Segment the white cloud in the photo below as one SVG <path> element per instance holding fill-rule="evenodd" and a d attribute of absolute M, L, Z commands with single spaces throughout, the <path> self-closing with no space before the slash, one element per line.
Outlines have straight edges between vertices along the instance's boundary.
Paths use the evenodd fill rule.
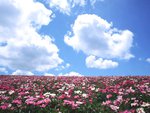
<path fill-rule="evenodd" d="M 95 4 L 97 0 L 90 0 L 92 6 L 94 6 L 94 4 Z"/>
<path fill-rule="evenodd" d="M 34 75 L 32 72 L 28 71 L 20 70 L 16 70 L 16 71 L 11 74 L 14 75 Z"/>
<path fill-rule="evenodd" d="M 82 51 L 86 54 L 88 55 L 92 55 L 97 56 L 103 58 L 112 58 L 129 59 L 133 57 L 135 57 L 130 53 L 130 49 L 132 46 L 133 38 L 133 34 L 131 31 L 127 30 L 117 30 L 116 28 L 112 28 L 112 23 L 108 23 L 107 21 L 96 15 L 92 14 L 82 14 L 84 15 L 79 15 L 75 21 L 74 25 L 72 27 L 72 33 L 70 32 L 69 31 L 67 35 L 65 35 L 64 39 L 65 43 L 72 47 L 73 47 L 74 50 L 78 51 Z"/>
<path fill-rule="evenodd" d="M 43 71 L 51 69 L 56 67 L 64 61 L 59 57 L 58 53 L 60 51 L 59 50 L 55 44 L 53 42 L 52 38 L 46 35 L 39 35 L 38 30 L 44 25 L 48 25 L 49 23 L 52 19 L 53 14 L 51 10 L 47 9 L 43 4 L 39 2 L 35 2 L 34 0 L 1 0 L 0 3 L 0 43 L 6 43 L 2 46 L 0 46 L 0 59 L 1 63 L 0 66 L 8 67 L 9 69 L 16 70 L 18 69 L 23 70 L 30 71 L 34 70 L 39 71 Z"/>
<path fill-rule="evenodd" d="M 147 58 L 146 60 L 149 64 L 150 62 L 150 58 Z"/>
<path fill-rule="evenodd" d="M 80 77 L 85 76 L 77 72 L 71 71 L 71 72 L 64 74 L 61 73 L 57 76 L 78 76 Z"/>
<path fill-rule="evenodd" d="M 8 72 L 6 68 L 2 67 L 0 67 L 0 73 L 2 73 L 7 74 Z"/>
<path fill-rule="evenodd" d="M 69 33 L 64 36 L 64 42 L 78 52 L 78 51 L 82 51 L 83 52 L 87 55 L 92 55 L 100 58 L 98 61 L 94 59 L 93 61 L 93 67 L 97 67 L 95 68 L 101 67 L 105 68 L 104 64 L 105 66 L 107 63 L 107 67 L 117 67 L 118 65 L 117 63 L 110 60 L 102 60 L 105 59 L 111 59 L 115 58 L 122 59 L 129 59 L 134 57 L 135 56 L 131 54 L 130 49 L 132 47 L 133 39 L 133 34 L 131 31 L 127 30 L 119 30 L 116 28 L 111 27 L 113 26 L 113 25 L 100 17 L 94 14 L 82 14 L 84 15 L 79 15 L 72 26 L 72 32 L 67 32 Z M 101 63 L 99 65 L 98 67 L 96 63 L 96 66 L 94 63 L 95 63 L 97 62 Z M 100 65 L 104 65 L 102 66 L 100 66 Z"/>
<path fill-rule="evenodd" d="M 98 1 L 102 2 L 105 0 L 90 0 L 91 5 L 94 6 L 96 2 L 100 2 Z"/>
<path fill-rule="evenodd" d="M 68 62 L 65 67 L 68 68 L 70 67 L 70 64 Z"/>
<path fill-rule="evenodd" d="M 84 6 L 86 2 L 86 0 L 47 0 L 49 3 L 49 5 L 51 8 L 55 8 L 61 12 L 68 15 L 71 13 L 71 9 L 75 7 L 76 6 Z"/>
<path fill-rule="evenodd" d="M 73 8 L 77 6 L 82 7 L 86 6 L 84 5 L 89 5 L 88 3 L 90 3 L 90 5 L 91 5 L 94 6 L 96 2 L 102 1 L 101 2 L 105 0 L 89 0 L 91 1 L 85 0 L 47 0 L 47 1 L 49 4 L 50 8 L 55 8 L 55 9 L 60 11 L 60 12 L 65 14 L 70 15 L 71 12 Z"/>
<path fill-rule="evenodd" d="M 58 67 L 54 70 L 59 71 L 66 69 L 70 67 L 70 64 L 68 62 L 67 64 L 58 66 Z"/>
<path fill-rule="evenodd" d="M 61 12 L 64 13 L 69 14 L 71 9 L 69 8 L 71 7 L 67 0 L 49 0 L 49 4 L 51 8 L 55 8 Z"/>
<path fill-rule="evenodd" d="M 113 60 L 105 60 L 101 58 L 96 59 L 96 57 L 91 55 L 92 56 L 88 56 L 86 59 L 86 64 L 88 68 L 94 68 L 103 69 L 114 68 L 118 66 L 118 63 L 116 62 L 111 61 Z"/>
<path fill-rule="evenodd" d="M 56 76 L 53 74 L 49 73 L 45 73 L 44 76 Z"/>

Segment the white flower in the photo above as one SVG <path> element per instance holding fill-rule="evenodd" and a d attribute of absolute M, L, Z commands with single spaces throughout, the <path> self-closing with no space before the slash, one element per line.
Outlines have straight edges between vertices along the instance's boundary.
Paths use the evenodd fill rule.
<path fill-rule="evenodd" d="M 38 95 L 36 95 L 36 98 L 40 98 L 40 96 Z"/>
<path fill-rule="evenodd" d="M 92 87 L 91 90 L 94 91 L 95 89 L 95 87 Z"/>
<path fill-rule="evenodd" d="M 79 90 L 78 90 L 73 92 L 76 94 L 81 94 L 83 92 Z"/>
<path fill-rule="evenodd" d="M 136 100 L 135 96 L 134 98 L 131 98 L 131 100 Z"/>
<path fill-rule="evenodd" d="M 136 111 L 138 113 L 145 113 L 144 109 L 142 108 L 137 108 Z"/>
<path fill-rule="evenodd" d="M 76 100 L 76 104 L 81 105 L 79 104 L 83 104 L 83 102 L 77 101 Z"/>
<path fill-rule="evenodd" d="M 64 93 L 67 95 L 70 93 L 66 92 Z"/>
<path fill-rule="evenodd" d="M 55 97 L 56 95 L 57 94 L 51 93 L 50 96 Z"/>
<path fill-rule="evenodd" d="M 14 92 L 14 90 L 10 90 L 9 93 L 9 95 L 12 95 Z"/>
<path fill-rule="evenodd" d="M 9 108 L 13 105 L 11 104 L 9 104 L 8 107 Z"/>
<path fill-rule="evenodd" d="M 88 96 L 88 95 L 84 93 L 83 92 L 82 97 L 87 98 Z"/>
<path fill-rule="evenodd" d="M 135 92 L 134 88 L 133 90 L 131 86 L 130 88 L 125 91 L 128 93 L 134 93 Z"/>
<path fill-rule="evenodd" d="M 119 107 L 114 105 L 110 105 L 111 109 L 115 111 L 116 111 L 120 108 Z"/>
<path fill-rule="evenodd" d="M 131 103 L 131 107 L 136 106 L 138 106 L 138 103 Z"/>
<path fill-rule="evenodd" d="M 84 87 L 86 85 L 84 81 L 82 84 Z"/>
<path fill-rule="evenodd" d="M 60 89 L 57 90 L 59 91 L 64 91 L 66 87 L 64 86 Z"/>
<path fill-rule="evenodd" d="M 44 96 L 49 97 L 50 93 L 51 92 L 45 92 L 47 93 L 43 94 Z"/>
<path fill-rule="evenodd" d="M 50 96 L 55 97 L 56 95 L 56 94 L 48 92 L 47 92 L 43 95 L 48 98 Z"/>
<path fill-rule="evenodd" d="M 144 103 L 140 106 L 145 107 L 150 107 L 150 103 L 142 102 Z"/>
<path fill-rule="evenodd" d="M 99 88 L 96 88 L 95 92 L 98 92 L 99 90 Z"/>
<path fill-rule="evenodd" d="M 7 92 L 5 91 L 0 91 L 0 94 L 5 94 Z"/>

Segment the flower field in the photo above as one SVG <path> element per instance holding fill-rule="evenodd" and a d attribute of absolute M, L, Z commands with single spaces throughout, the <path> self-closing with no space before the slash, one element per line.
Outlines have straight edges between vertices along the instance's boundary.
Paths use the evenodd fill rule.
<path fill-rule="evenodd" d="M 109 77 L 62 77 L 64 76 L 57 77 L 35 76 L 0 76 L 0 113 L 150 113 L 150 76 L 127 76 L 123 77 L 119 76 Z"/>

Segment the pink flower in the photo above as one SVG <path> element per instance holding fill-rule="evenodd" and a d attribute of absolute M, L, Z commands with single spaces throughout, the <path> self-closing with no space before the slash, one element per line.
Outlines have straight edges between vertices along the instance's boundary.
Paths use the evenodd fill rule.
<path fill-rule="evenodd" d="M 120 101 L 116 100 L 114 100 L 113 103 L 115 105 L 120 105 Z"/>
<path fill-rule="evenodd" d="M 51 100 L 49 98 L 45 98 L 47 99 L 44 99 L 45 103 L 49 103 Z"/>
<path fill-rule="evenodd" d="M 42 100 L 40 100 L 36 102 L 36 105 L 39 105 L 43 103 L 45 101 Z"/>
<path fill-rule="evenodd" d="M 1 97 L 5 100 L 9 100 L 9 97 L 7 96 L 3 96 Z"/>
<path fill-rule="evenodd" d="M 66 95 L 66 98 L 71 98 L 71 95 Z"/>
<path fill-rule="evenodd" d="M 40 105 L 40 107 L 44 108 L 48 105 L 45 104 L 41 104 L 43 105 Z"/>
<path fill-rule="evenodd" d="M 18 105 L 22 104 L 22 101 L 18 99 L 15 99 L 15 101 L 14 99 L 12 103 L 16 104 L 20 104 Z"/>
<path fill-rule="evenodd" d="M 64 94 L 63 94 L 59 96 L 58 99 L 63 99 L 67 96 Z"/>
<path fill-rule="evenodd" d="M 125 91 L 128 93 L 134 93 L 135 92 L 134 88 L 133 90 L 131 86 L 130 88 Z"/>
<path fill-rule="evenodd" d="M 68 100 L 64 100 L 64 103 L 62 104 L 67 105 L 69 105 L 73 108 L 71 109 L 76 109 L 78 106 L 78 104 L 73 101 Z"/>
<path fill-rule="evenodd" d="M 120 108 L 119 107 L 114 105 L 110 105 L 110 108 L 115 111 L 116 111 Z"/>
<path fill-rule="evenodd" d="M 93 101 L 91 98 L 89 101 L 92 105 Z"/>
<path fill-rule="evenodd" d="M 64 100 L 64 104 L 69 105 L 73 104 L 72 103 L 72 101 L 66 100 Z"/>
<path fill-rule="evenodd" d="M 146 113 L 143 108 L 137 108 L 136 111 L 138 113 Z"/>
<path fill-rule="evenodd" d="M 26 101 L 26 104 L 29 105 L 35 105 L 35 102 L 33 101 Z"/>
<path fill-rule="evenodd" d="M 134 113 L 134 110 L 126 110 L 124 111 L 118 113 Z"/>
<path fill-rule="evenodd" d="M 74 91 L 74 89 L 70 89 L 67 91 L 69 92 L 67 93 L 71 95 Z"/>
<path fill-rule="evenodd" d="M 105 97 L 108 99 L 112 97 L 112 94 L 109 94 Z"/>
<path fill-rule="evenodd" d="M 79 95 L 75 95 L 74 98 L 75 99 L 79 99 L 80 98 Z"/>
<path fill-rule="evenodd" d="M 32 97 L 29 96 L 27 100 L 24 102 L 28 105 L 35 105 L 35 101 L 39 98 L 35 98 L 31 96 Z"/>
<path fill-rule="evenodd" d="M 9 104 L 8 103 L 4 103 L 4 104 L 0 106 L 1 109 L 3 110 L 7 109 Z"/>
<path fill-rule="evenodd" d="M 1 105 L 0 108 L 3 110 L 7 109 L 7 106 L 5 105 Z"/>
<path fill-rule="evenodd" d="M 124 100 L 126 105 L 127 104 L 129 104 L 127 103 L 131 100 L 128 98 Z"/>
<path fill-rule="evenodd" d="M 122 96 L 117 96 L 117 99 L 113 101 L 114 105 L 119 106 L 123 101 L 123 100 Z"/>
<path fill-rule="evenodd" d="M 49 98 L 45 98 L 45 99 L 37 101 L 35 104 L 36 105 L 38 105 L 43 106 L 49 104 L 50 100 Z M 44 104 L 45 105 L 43 105 L 43 104 Z"/>
<path fill-rule="evenodd" d="M 112 103 L 112 101 L 108 100 L 106 102 L 102 102 L 102 105 L 108 105 Z"/>
<path fill-rule="evenodd" d="M 78 104 L 73 103 L 72 105 L 72 109 L 74 109 L 78 108 Z"/>
<path fill-rule="evenodd" d="M 20 92 L 19 95 L 24 96 L 25 94 L 25 92 Z"/>

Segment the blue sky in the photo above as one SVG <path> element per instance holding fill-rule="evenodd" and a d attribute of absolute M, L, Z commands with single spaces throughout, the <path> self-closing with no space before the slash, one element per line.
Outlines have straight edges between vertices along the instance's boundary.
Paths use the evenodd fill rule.
<path fill-rule="evenodd" d="M 150 16 L 149 14 L 150 10 L 150 1 L 148 0 L 109 0 L 20 0 L 1 0 L 0 3 L 0 68 L 0 75 L 5 74 L 34 75 L 67 75 L 65 76 L 75 75 L 79 76 L 86 75 L 90 76 L 107 75 L 150 75 L 150 38 L 150 22 L 149 24 Z"/>

